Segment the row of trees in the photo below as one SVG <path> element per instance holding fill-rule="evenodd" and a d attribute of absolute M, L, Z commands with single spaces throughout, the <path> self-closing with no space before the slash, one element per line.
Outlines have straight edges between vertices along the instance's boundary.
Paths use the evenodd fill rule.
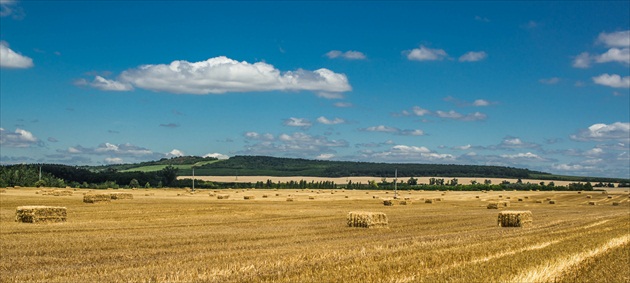
<path fill-rule="evenodd" d="M 168 187 L 177 185 L 177 175 L 178 169 L 172 166 L 168 166 L 160 171 L 150 172 L 119 172 L 114 169 L 110 169 L 97 172 L 91 171 L 87 169 L 64 165 L 56 165 L 46 164 L 36 165 L 20 165 L 0 166 L 0 187 L 15 186 L 33 187 L 37 186 L 56 187 L 64 187 L 68 186 L 80 188 L 101 188 L 138 187 Z"/>

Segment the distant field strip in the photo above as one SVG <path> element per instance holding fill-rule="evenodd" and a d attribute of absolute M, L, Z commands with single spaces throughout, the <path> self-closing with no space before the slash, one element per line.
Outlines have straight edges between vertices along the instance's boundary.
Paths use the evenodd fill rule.
<path fill-rule="evenodd" d="M 605 244 L 592 250 L 571 255 L 571 256 L 550 261 L 540 266 L 522 273 L 508 281 L 511 282 L 518 283 L 523 282 L 549 282 L 553 281 L 558 277 L 566 270 L 576 265 L 589 258 L 597 256 L 609 250 L 626 244 L 630 242 L 630 235 L 625 235 L 620 237 L 614 238 L 609 241 Z"/>

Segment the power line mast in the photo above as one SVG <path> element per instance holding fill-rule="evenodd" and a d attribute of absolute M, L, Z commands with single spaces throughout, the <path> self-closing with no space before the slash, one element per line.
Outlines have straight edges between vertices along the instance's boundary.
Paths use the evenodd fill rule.
<path fill-rule="evenodd" d="M 398 198 L 397 193 L 397 168 L 395 171 L 395 177 L 394 182 L 395 188 L 394 199 L 397 199 Z"/>
<path fill-rule="evenodd" d="M 195 181 L 194 166 L 191 166 L 192 170 L 192 192 L 196 191 L 195 190 Z"/>

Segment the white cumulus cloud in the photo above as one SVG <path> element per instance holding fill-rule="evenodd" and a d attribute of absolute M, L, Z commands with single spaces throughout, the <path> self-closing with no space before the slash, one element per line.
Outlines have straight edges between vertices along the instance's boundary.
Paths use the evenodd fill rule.
<path fill-rule="evenodd" d="M 199 95 L 212 94 L 221 94 L 231 92 L 289 91 L 308 91 L 328 93 L 337 93 L 350 91 L 351 87 L 346 76 L 324 68 L 311 71 L 300 69 L 293 71 L 282 72 L 266 62 L 249 63 L 245 61 L 240 62 L 223 56 L 219 56 L 204 61 L 190 62 L 183 60 L 177 60 L 167 64 L 144 65 L 122 72 L 116 80 L 105 80 L 110 84 L 117 82 L 124 86 L 128 85 L 131 87 L 160 92 L 166 92 L 178 94 L 195 94 Z M 100 88 L 104 90 L 119 90 L 121 88 L 107 89 Z M 94 79 L 98 82 L 104 80 Z"/>
<path fill-rule="evenodd" d="M 480 61 L 486 58 L 487 57 L 487 53 L 483 51 L 476 52 L 472 51 L 470 51 L 460 57 L 459 56 L 459 61 L 462 62 L 475 62 Z"/>
<path fill-rule="evenodd" d="M 4 129 L 0 127 L 0 145 L 8 147 L 16 147 L 20 148 L 29 147 L 37 144 L 41 141 L 30 132 L 26 130 L 18 128 L 13 132 L 8 132 Z"/>
<path fill-rule="evenodd" d="M 229 158 L 229 156 L 219 153 L 209 153 L 203 156 L 204 157 L 209 157 L 216 158 L 220 160 L 230 159 Z"/>
<path fill-rule="evenodd" d="M 297 127 L 308 128 L 312 126 L 312 123 L 308 120 L 303 118 L 299 118 L 291 117 L 290 118 L 285 120 L 283 124 L 286 126 Z"/>
<path fill-rule="evenodd" d="M 610 47 L 630 47 L 630 30 L 622 31 L 609 33 L 603 32 L 599 34 L 597 41 L 598 43 L 602 43 Z"/>
<path fill-rule="evenodd" d="M 325 54 L 329 59 L 341 58 L 349 60 L 361 60 L 366 59 L 366 57 L 364 53 L 357 51 L 352 51 L 352 50 L 344 52 L 337 50 L 332 50 Z"/>
<path fill-rule="evenodd" d="M 592 78 L 595 83 L 598 84 L 615 88 L 630 88 L 630 76 L 622 77 L 619 75 L 615 74 L 609 75 L 611 74 L 602 74 L 602 75 L 595 77 Z"/>
<path fill-rule="evenodd" d="M 448 54 L 444 50 L 440 49 L 434 49 L 428 48 L 422 45 L 421 44 L 420 48 L 415 48 L 408 52 L 407 57 L 409 60 L 422 61 L 429 61 L 442 60 L 448 57 Z"/>
<path fill-rule="evenodd" d="M 0 41 L 0 68 L 13 68 L 20 69 L 29 68 L 34 66 L 32 59 L 26 56 L 20 54 L 10 49 L 8 43 L 4 41 Z"/>
<path fill-rule="evenodd" d="M 119 82 L 114 80 L 110 80 L 100 76 L 96 76 L 94 80 L 90 83 L 90 87 L 91 86 L 98 89 L 106 91 L 129 91 L 133 89 L 133 88 L 130 84 Z"/>
<path fill-rule="evenodd" d="M 598 123 L 592 125 L 586 129 L 581 130 L 576 134 L 571 136 L 572 139 L 582 141 L 593 141 L 614 140 L 618 140 L 624 142 L 630 142 L 630 122 L 616 122 L 611 124 Z"/>
<path fill-rule="evenodd" d="M 331 125 L 342 124 L 346 122 L 344 119 L 339 118 L 335 118 L 331 120 L 323 116 L 319 116 L 321 117 L 317 118 L 317 122 L 322 123 L 320 124 Z"/>
<path fill-rule="evenodd" d="M 597 63 L 616 62 L 624 63 L 626 64 L 630 64 L 630 48 L 625 48 L 621 49 L 617 48 L 612 48 L 607 51 L 607 52 L 596 57 L 595 59 Z"/>

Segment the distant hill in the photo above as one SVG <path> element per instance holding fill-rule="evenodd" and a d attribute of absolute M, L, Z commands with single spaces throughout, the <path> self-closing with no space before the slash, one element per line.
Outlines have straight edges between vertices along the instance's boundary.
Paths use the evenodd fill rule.
<path fill-rule="evenodd" d="M 396 169 L 399 177 L 444 176 L 477 177 L 528 178 L 531 174 L 542 175 L 549 175 L 549 173 L 534 171 L 525 169 L 497 166 L 469 165 L 435 164 L 379 163 L 343 161 L 329 161 L 271 157 L 265 156 L 236 156 L 229 159 L 205 164 L 195 168 L 195 175 L 233 176 L 237 175 L 246 176 L 302 176 L 325 177 L 367 176 L 382 177 L 394 177 Z M 190 175 L 191 170 L 184 169 L 179 171 L 179 175 Z"/>

